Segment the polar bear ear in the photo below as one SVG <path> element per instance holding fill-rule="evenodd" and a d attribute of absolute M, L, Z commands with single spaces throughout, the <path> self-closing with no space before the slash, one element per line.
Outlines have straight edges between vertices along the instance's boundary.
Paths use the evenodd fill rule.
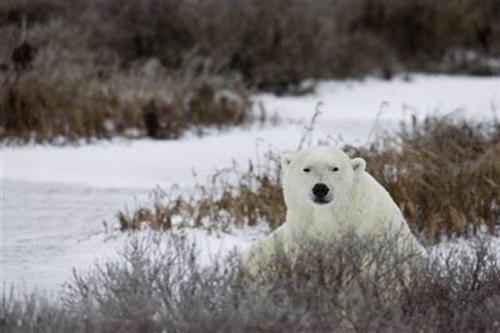
<path fill-rule="evenodd" d="M 366 167 L 366 161 L 362 158 L 358 158 L 360 157 L 351 159 L 351 163 L 353 167 L 354 171 L 358 172 L 365 171 Z"/>
<path fill-rule="evenodd" d="M 281 164 L 283 169 L 287 168 L 291 163 L 292 161 L 292 155 L 290 154 L 286 154 L 282 156 L 281 160 Z"/>

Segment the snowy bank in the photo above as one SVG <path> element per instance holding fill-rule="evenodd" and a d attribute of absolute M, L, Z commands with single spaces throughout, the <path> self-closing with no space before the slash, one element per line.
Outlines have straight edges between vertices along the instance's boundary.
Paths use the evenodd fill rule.
<path fill-rule="evenodd" d="M 301 136 L 304 122 L 310 119 L 318 103 L 322 103 L 320 116 L 314 134 L 316 139 L 327 138 L 361 146 L 371 141 L 374 130 L 394 129 L 399 121 L 406 120 L 412 115 L 446 114 L 460 110 L 466 118 L 487 119 L 493 117 L 496 106 L 500 106 L 500 78 L 475 78 L 456 76 L 436 76 L 414 75 L 410 81 L 399 79 L 388 81 L 369 79 L 362 81 L 334 81 L 320 83 L 315 94 L 298 97 L 277 97 L 266 93 L 253 97 L 257 108 L 262 104 L 269 114 L 276 114 L 280 120 L 277 124 L 233 129 L 202 138 L 190 137 L 175 141 L 155 141 L 147 139 L 131 141 L 115 140 L 76 147 L 30 146 L 1 148 L 1 246 L 2 286 L 37 287 L 49 290 L 62 283 L 71 275 L 71 267 L 88 267 L 95 259 L 115 253 L 116 247 L 127 235 L 105 230 L 115 228 L 115 212 L 128 206 L 131 210 L 150 199 L 147 194 L 156 186 L 167 187 L 175 184 L 189 188 L 197 181 L 202 182 L 216 170 L 230 166 L 233 160 L 244 164 L 250 159 L 258 161 L 258 156 L 269 150 L 279 153 L 296 149 Z M 231 248 L 247 246 L 251 238 L 244 234 L 216 235 L 201 231 L 192 231 L 198 242 L 207 249 L 203 254 L 226 252 Z"/>

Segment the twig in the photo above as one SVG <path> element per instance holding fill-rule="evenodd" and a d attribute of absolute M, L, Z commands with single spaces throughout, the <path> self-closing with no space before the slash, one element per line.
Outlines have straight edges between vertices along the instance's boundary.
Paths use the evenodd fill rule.
<path fill-rule="evenodd" d="M 386 107 L 390 104 L 386 101 L 383 101 L 380 105 L 380 106 L 375 119 L 368 135 L 366 144 L 368 145 L 376 129 L 379 122 L 379 120 L 382 115 L 386 110 Z"/>
<path fill-rule="evenodd" d="M 301 138 L 299 142 L 298 150 L 301 150 L 306 142 L 307 140 L 307 146 L 311 146 L 312 142 L 312 136 L 315 125 L 317 120 L 321 113 L 321 107 L 324 103 L 320 100 L 316 105 L 314 113 L 309 123 L 304 126 L 303 131 Z"/>

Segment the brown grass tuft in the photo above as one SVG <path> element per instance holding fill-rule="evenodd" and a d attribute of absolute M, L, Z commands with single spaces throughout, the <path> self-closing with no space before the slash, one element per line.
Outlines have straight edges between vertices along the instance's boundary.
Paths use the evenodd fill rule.
<path fill-rule="evenodd" d="M 368 149 L 358 149 L 357 152 L 367 160 L 368 169 L 388 190 L 399 205 L 413 230 L 418 233 L 424 233 L 426 239 L 435 241 L 442 235 L 463 235 L 471 232 L 475 233 L 482 226 L 486 226 L 489 232 L 495 232 L 500 225 L 500 212 L 498 204 L 500 199 L 500 162 L 498 158 L 500 151 L 500 125 L 496 123 L 472 123 L 451 118 L 429 118 L 419 123 L 415 118 L 411 125 L 403 127 L 395 142 L 393 138 L 385 138 Z"/>

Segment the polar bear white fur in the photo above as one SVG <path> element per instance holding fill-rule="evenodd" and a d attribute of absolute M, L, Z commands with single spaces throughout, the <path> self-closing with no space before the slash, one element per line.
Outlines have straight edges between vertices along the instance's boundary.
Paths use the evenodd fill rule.
<path fill-rule="evenodd" d="M 352 232 L 359 237 L 371 237 L 392 230 L 397 231 L 404 244 L 406 249 L 419 250 L 421 247 L 409 228 L 400 210 L 389 194 L 370 174 L 365 171 L 366 163 L 362 158 L 350 158 L 340 149 L 322 146 L 310 148 L 282 157 L 282 176 L 284 197 L 287 209 L 286 223 L 272 234 L 257 241 L 247 254 L 247 260 L 259 260 L 263 258 L 255 253 L 270 253 L 274 247 L 275 241 L 280 241 L 286 250 L 299 240 L 309 238 L 329 242 L 334 242 L 336 237 L 344 232 Z"/>

